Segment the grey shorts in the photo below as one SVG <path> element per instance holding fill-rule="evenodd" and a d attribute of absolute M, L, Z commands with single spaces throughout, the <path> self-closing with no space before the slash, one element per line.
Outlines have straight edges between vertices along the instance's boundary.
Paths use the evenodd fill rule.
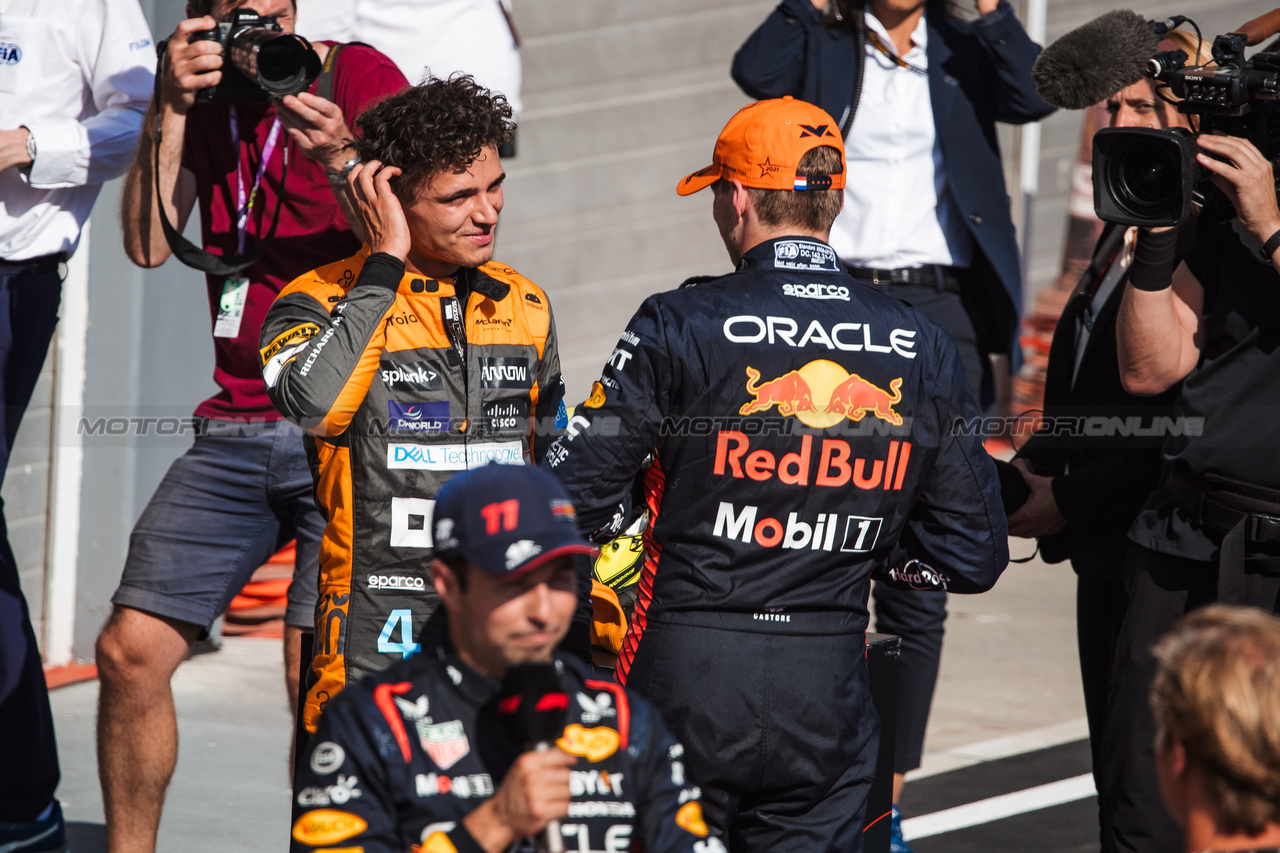
<path fill-rule="evenodd" d="M 284 420 L 240 429 L 224 421 L 210 420 L 191 448 L 172 464 L 132 531 L 122 580 L 111 601 L 116 604 L 209 628 L 260 565 L 291 539 L 298 539 L 294 577 L 288 592 L 286 624 L 313 629 L 319 567 L 319 547 L 325 524 L 314 503 L 314 488 L 300 429 Z"/>

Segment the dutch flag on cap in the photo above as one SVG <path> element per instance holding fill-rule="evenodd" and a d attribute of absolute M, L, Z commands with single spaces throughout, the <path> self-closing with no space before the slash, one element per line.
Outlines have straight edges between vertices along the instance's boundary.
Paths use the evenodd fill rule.
<path fill-rule="evenodd" d="M 808 180 L 807 176 L 795 176 L 794 181 L 793 190 L 807 190 L 808 186 Z"/>

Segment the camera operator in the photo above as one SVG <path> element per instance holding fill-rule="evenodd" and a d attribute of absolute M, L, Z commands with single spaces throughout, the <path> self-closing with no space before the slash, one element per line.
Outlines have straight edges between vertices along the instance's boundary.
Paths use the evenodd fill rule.
<path fill-rule="evenodd" d="M 1205 213 L 1182 229 L 1141 229 L 1117 319 L 1118 358 L 1124 388 L 1138 395 L 1161 394 L 1181 382 L 1174 401 L 1178 416 L 1204 419 L 1201 432 L 1168 437 L 1164 447 L 1165 466 L 1161 486 L 1149 497 L 1130 530 L 1131 547 L 1124 570 L 1129 603 L 1119 634 L 1103 745 L 1100 794 L 1104 813 L 1104 850 L 1165 851 L 1181 848 L 1181 834 L 1160 801 L 1153 749 L 1155 726 L 1146 700 L 1156 663 L 1149 648 L 1185 612 L 1216 599 L 1277 610 L 1280 594 L 1280 513 L 1280 440 L 1273 401 L 1280 392 L 1280 355 L 1273 341 L 1280 332 L 1280 218 L 1272 167 L 1249 139 L 1200 135 L 1197 160 L 1234 209 L 1236 217 L 1228 222 Z M 1174 274 L 1181 253 L 1192 275 Z"/>
<path fill-rule="evenodd" d="M 1160 480 L 1162 438 L 1118 430 L 1103 436 L 1084 429 L 1085 423 L 1126 421 L 1136 415 L 1143 427 L 1154 426 L 1156 417 L 1171 415 L 1176 386 L 1156 396 L 1138 397 L 1124 390 L 1118 366 L 1116 320 L 1136 245 L 1138 228 L 1108 223 L 1097 243 L 1092 260 L 1066 305 L 1054 333 L 1045 377 L 1044 426 L 1020 449 L 1014 465 L 1020 468 L 1031 495 L 1024 505 L 1009 516 L 1010 535 L 1039 538 L 1041 557 L 1050 564 L 1068 558 L 1077 576 L 1076 616 L 1079 658 L 1095 778 L 1100 788 L 1101 752 L 1112 661 L 1127 599 L 1122 578 L 1130 524 Z M 1145 78 L 1110 96 L 1106 102 L 1111 127 L 1140 128 L 1190 127 L 1188 118 L 1167 101 L 1168 90 Z M 1197 46 L 1193 38 L 1178 30 L 1169 35 L 1172 45 L 1194 55 Z M 1199 62 L 1210 61 L 1206 45 Z M 1189 275 L 1184 264 L 1177 274 Z"/>
<path fill-rule="evenodd" d="M 192 37 L 246 11 L 275 17 L 282 31 L 291 32 L 295 10 L 292 0 L 201 0 L 188 6 L 189 18 L 178 25 L 162 56 L 158 102 L 154 98 L 125 188 L 122 216 L 126 253 L 141 267 L 160 266 L 172 253 L 161 227 L 160 202 L 180 233 L 198 200 L 203 244 L 208 252 L 226 258 L 263 243 L 273 227 L 275 240 L 255 263 L 235 275 L 207 275 L 219 392 L 196 408 L 199 427 L 193 447 L 172 465 L 135 527 L 114 609 L 97 643 L 101 688 L 97 739 L 110 851 L 153 849 L 164 793 L 176 761 L 176 726 L 169 682 L 175 668 L 258 566 L 289 539 L 298 538 L 297 560 L 286 617 L 286 684 L 291 702 L 296 699 L 301 631 L 312 626 L 323 520 L 317 510 L 300 431 L 282 419 L 268 399 L 259 368 L 258 338 L 262 320 L 277 292 L 304 271 L 355 252 L 360 245 L 333 193 L 352 155 L 342 149 L 358 114 L 373 100 L 402 89 L 407 82 L 390 60 L 364 45 L 342 46 L 333 66 L 306 92 L 277 101 L 205 103 L 196 92 L 222 83 L 230 73 L 220 41 Z M 154 129 L 163 130 L 159 154 L 160 198 L 156 196 Z M 305 156 L 291 158 L 286 182 L 284 161 L 291 147 Z M 331 89 L 331 99 L 313 94 L 320 83 Z M 326 56 L 337 46 L 317 45 Z"/>

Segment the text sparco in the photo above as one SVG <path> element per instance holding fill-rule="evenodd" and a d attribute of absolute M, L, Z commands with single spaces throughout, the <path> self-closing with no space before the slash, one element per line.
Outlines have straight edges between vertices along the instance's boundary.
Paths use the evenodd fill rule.
<path fill-rule="evenodd" d="M 425 580 L 421 577 L 402 575 L 371 575 L 368 579 L 368 588 L 372 591 L 425 591 Z"/>
<path fill-rule="evenodd" d="M 840 285 L 810 283 L 808 284 L 783 284 L 783 295 L 794 297 L 827 300 L 832 299 L 850 301 L 850 292 L 848 287 Z"/>

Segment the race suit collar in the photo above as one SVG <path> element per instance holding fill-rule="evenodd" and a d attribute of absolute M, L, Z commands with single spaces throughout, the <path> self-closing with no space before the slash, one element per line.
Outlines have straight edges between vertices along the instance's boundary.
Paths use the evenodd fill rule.
<path fill-rule="evenodd" d="M 446 673 L 458 692 L 470 702 L 480 705 L 497 695 L 501 685 L 498 680 L 476 671 L 459 656 L 446 637 L 440 642 L 435 651 L 438 660 L 445 665 Z"/>
<path fill-rule="evenodd" d="M 833 249 L 827 244 L 815 238 L 799 236 L 788 236 L 765 241 L 753 247 L 743 255 L 738 268 L 750 268 L 838 273 L 844 271 L 844 267 Z"/>
<path fill-rule="evenodd" d="M 501 301 L 509 294 L 511 286 L 505 282 L 490 277 L 481 268 L 472 268 L 460 267 L 454 275 L 438 278 L 406 270 L 397 291 L 407 294 L 424 292 L 441 297 L 456 295 L 460 297 L 468 296 L 473 291 L 496 302 Z M 371 255 L 371 249 L 368 243 L 364 243 L 357 255 L 362 264 Z M 419 285 L 414 288 L 415 281 Z"/>

